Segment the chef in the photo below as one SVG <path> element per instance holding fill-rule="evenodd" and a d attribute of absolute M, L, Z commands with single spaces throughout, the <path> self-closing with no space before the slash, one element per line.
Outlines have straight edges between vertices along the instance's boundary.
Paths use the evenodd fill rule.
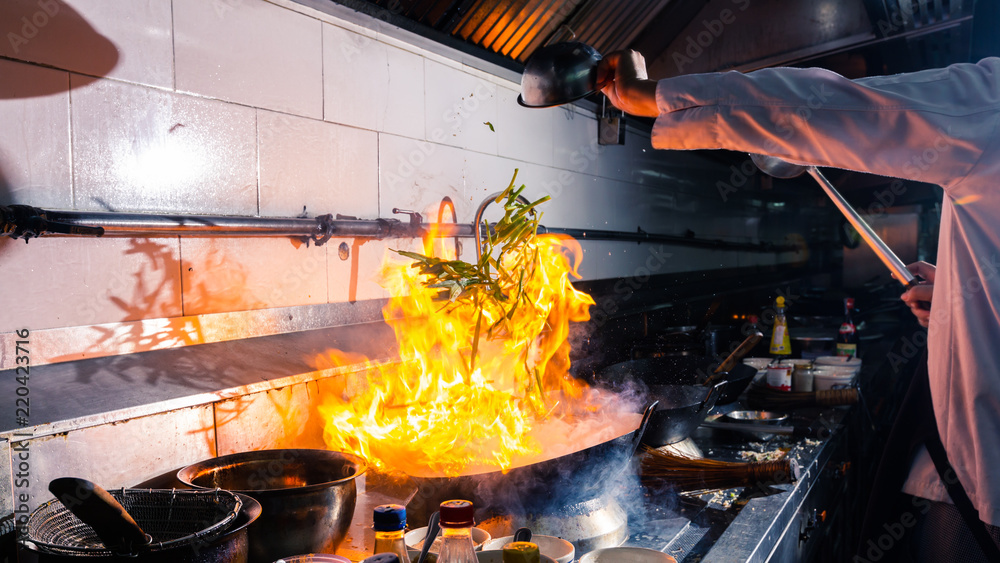
<path fill-rule="evenodd" d="M 856 561 L 1000 561 L 1000 274 L 1000 68 L 1000 58 L 905 74 L 850 80 L 823 69 L 773 68 L 745 74 L 734 72 L 688 75 L 656 81 L 648 79 L 642 54 L 630 50 L 606 57 L 599 72 L 612 81 L 602 90 L 615 106 L 631 114 L 655 118 L 651 143 L 658 149 L 723 149 L 772 155 L 798 164 L 828 166 L 942 185 L 944 191 L 936 268 L 923 262 L 908 267 L 926 281 L 901 296 L 928 331 L 926 370 L 919 370 L 904 403 L 880 469 L 879 482 L 906 494 L 905 510 L 892 514 L 870 507 Z M 899 468 L 890 467 L 893 455 L 903 461 Z"/>

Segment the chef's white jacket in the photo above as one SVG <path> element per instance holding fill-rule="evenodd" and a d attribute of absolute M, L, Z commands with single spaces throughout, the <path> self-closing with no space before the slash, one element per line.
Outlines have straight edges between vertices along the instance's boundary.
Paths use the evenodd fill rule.
<path fill-rule="evenodd" d="M 1000 526 L 1000 255 L 1000 58 L 988 58 L 977 64 L 956 64 L 946 68 L 899 75 L 851 80 L 821 69 L 766 69 L 746 74 L 734 72 L 682 76 L 658 81 L 656 99 L 660 112 L 653 130 L 653 146 L 662 149 L 724 149 L 769 154 L 795 162 L 841 168 L 940 184 L 944 189 L 936 274 L 928 334 L 928 365 L 931 391 L 938 429 L 949 459 L 983 521 Z M 903 491 L 928 499 L 950 501 L 925 450 L 915 460 Z"/>

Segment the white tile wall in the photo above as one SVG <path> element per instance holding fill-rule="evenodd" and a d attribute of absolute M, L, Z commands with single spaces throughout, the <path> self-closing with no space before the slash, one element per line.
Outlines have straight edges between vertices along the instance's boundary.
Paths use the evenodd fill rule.
<path fill-rule="evenodd" d="M 517 170 L 515 187 L 526 185 L 524 195 L 533 201 L 542 195 L 542 187 L 550 181 L 553 169 L 520 161 L 485 154 L 469 152 L 466 156 L 465 173 L 466 182 L 465 193 L 471 206 L 468 222 L 471 222 L 476 210 L 486 197 L 493 195 L 506 189 Z M 502 216 L 502 211 L 497 215 L 497 205 L 491 204 L 487 211 L 486 217 L 492 222 Z M 466 220 L 460 214 L 460 221 Z"/>
<path fill-rule="evenodd" d="M 469 221 L 480 201 L 472 194 L 466 194 L 465 161 L 466 153 L 458 148 L 426 141 L 417 140 L 385 134 L 379 134 L 379 213 L 381 217 L 391 218 L 393 208 L 412 210 L 422 213 L 426 217 L 436 218 L 441 198 L 448 196 L 453 200 L 460 222 Z M 405 220 L 405 216 L 396 217 Z"/>
<path fill-rule="evenodd" d="M 249 105 L 322 119 L 322 24 L 317 20 L 261 0 L 174 0 L 176 89 Z"/>
<path fill-rule="evenodd" d="M 171 12 L 171 0 L 130 0 L 126 2 L 110 2 L 106 0 L 3 0 L 0 7 L 0 55 L 43 64 L 97 77 L 111 77 L 127 81 L 168 88 L 173 87 L 173 46 Z"/>
<path fill-rule="evenodd" d="M 264 0 L 136 0 L 120 7 L 101 0 L 51 0 L 63 10 L 13 55 L 9 42 L 0 41 L 0 55 L 36 60 L 55 69 L 0 59 L 0 205 L 15 202 L 58 208 L 256 216 L 338 213 L 366 218 L 393 217 L 392 208 L 416 210 L 433 222 L 443 196 L 453 200 L 460 223 L 470 222 L 483 198 L 506 187 L 515 168 L 529 198 L 551 193 L 555 200 L 542 206 L 546 226 L 681 234 L 690 228 L 700 236 L 753 237 L 758 230 L 739 219 L 741 202 L 735 201 L 713 220 L 705 210 L 717 205 L 704 160 L 690 161 L 685 154 L 656 152 L 633 128 L 625 146 L 599 147 L 593 111 L 579 108 L 527 109 L 516 106 L 517 84 L 428 51 L 420 41 L 409 42 L 323 15 Z M 119 240 L 45 239 L 24 247 L 0 240 L 0 258 L 21 268 L 26 291 L 0 296 L 6 330 L 22 325 L 35 328 L 381 298 L 386 295 L 375 279 L 386 249 L 416 242 L 335 240 L 322 248 L 295 246 L 289 239 L 182 239 L 153 239 L 165 248 L 161 256 Z M 618 275 L 635 267 L 633 245 L 588 242 L 584 274 L 590 279 Z M 724 267 L 731 257 L 685 251 L 671 271 Z M 1 26 L 35 14 L 38 0 L 0 2 Z M 72 23 L 89 49 L 66 50 L 67 40 L 53 33 Z M 48 298 L 56 291 L 78 304 L 66 310 Z M 349 260 L 339 259 L 339 243 L 348 244 Z M 463 240 L 464 258 L 472 257 L 472 242 Z M 116 62 L 107 66 L 109 45 Z"/>
<path fill-rule="evenodd" d="M 132 419 L 123 423 L 102 425 L 30 440 L 28 444 L 30 459 L 30 485 L 25 489 L 16 489 L 17 493 L 27 491 L 32 509 L 53 497 L 47 490 L 48 482 L 54 478 L 70 476 L 85 478 L 107 489 L 130 487 L 166 472 L 215 456 L 215 436 L 212 405 L 172 411 L 162 414 Z"/>
<path fill-rule="evenodd" d="M 497 84 L 470 75 L 462 71 L 431 60 L 425 60 L 425 96 L 426 138 L 432 141 L 484 153 L 497 154 L 498 136 L 487 124 L 497 121 Z"/>
<path fill-rule="evenodd" d="M 32 330 L 181 315 L 180 257 L 177 238 L 130 239 L 114 238 L 40 238 L 27 243 L 2 237 L 0 241 L 0 259 L 5 275 L 4 291 L 0 293 L 0 333 L 25 328 Z"/>
<path fill-rule="evenodd" d="M 372 36 L 360 34 L 327 24 L 323 26 L 324 97 L 324 119 L 336 122 L 413 138 L 424 138 L 424 72 L 423 59 L 417 55 L 375 40 Z"/>
<path fill-rule="evenodd" d="M 378 140 L 375 132 L 258 109 L 258 124 L 260 171 L 260 214 L 264 216 L 278 216 L 293 217 L 302 213 L 304 206 L 311 217 L 326 214 L 341 214 L 370 219 L 378 216 Z"/>
<path fill-rule="evenodd" d="M 493 124 L 498 137 L 499 154 L 508 158 L 546 165 L 553 165 L 554 125 L 560 111 L 552 108 L 543 109 L 522 107 L 516 101 L 519 93 L 511 89 L 497 86 L 497 119 Z"/>
<path fill-rule="evenodd" d="M 598 158 L 604 148 L 598 144 L 598 128 L 596 120 L 592 117 L 586 116 L 570 108 L 560 107 L 553 110 L 553 129 L 554 133 L 553 154 L 553 164 L 557 167 L 585 174 L 596 175 Z"/>
<path fill-rule="evenodd" d="M 370 299 L 382 299 L 390 296 L 380 283 L 379 270 L 385 258 L 400 260 L 399 256 L 392 253 L 390 249 L 422 252 L 420 242 L 410 239 L 372 240 L 353 238 L 333 238 L 327 243 L 328 253 L 328 301 L 332 303 L 352 302 Z M 346 260 L 341 258 L 340 248 L 342 244 L 347 245 Z"/>
<path fill-rule="evenodd" d="M 625 218 L 621 205 L 621 192 L 624 187 L 623 183 L 601 178 L 560 170 L 554 173 L 554 181 L 546 182 L 544 192 L 553 198 L 541 206 L 544 213 L 542 223 L 547 226 L 569 228 L 585 228 L 604 230 L 634 230 L 630 216 Z"/>
<path fill-rule="evenodd" d="M 607 145 L 599 147 L 599 157 L 597 161 L 597 174 L 603 177 L 626 181 L 631 180 L 634 151 L 631 145 L 637 142 L 633 135 L 626 134 L 626 145 Z"/>
<path fill-rule="evenodd" d="M 70 210 L 73 202 L 70 162 L 69 115 L 69 77 L 68 73 L 0 59 L 0 204 L 21 204 Z"/>
<path fill-rule="evenodd" d="M 79 88 L 81 77 L 72 75 L 72 110 L 73 156 L 76 208 L 93 210 L 172 212 L 254 215 L 257 210 L 257 171 L 254 109 L 111 81 L 102 81 Z"/>
<path fill-rule="evenodd" d="M 184 315 L 190 315 L 322 303 L 327 300 L 327 280 L 326 247 L 309 246 L 286 238 L 186 238 L 182 240 L 182 272 L 184 288 Z"/>

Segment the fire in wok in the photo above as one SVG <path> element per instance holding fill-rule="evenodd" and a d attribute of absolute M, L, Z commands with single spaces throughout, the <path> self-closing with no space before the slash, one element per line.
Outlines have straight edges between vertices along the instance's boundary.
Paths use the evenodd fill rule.
<path fill-rule="evenodd" d="M 536 234 L 539 216 L 533 204 L 520 203 L 513 181 L 496 202 L 503 204 L 505 216 L 493 226 L 481 259 L 474 263 L 458 261 L 448 246 L 432 236 L 424 240 L 420 253 L 387 254 L 382 270 L 382 282 L 392 297 L 383 314 L 394 330 L 401 361 L 373 368 L 367 375 L 367 387 L 357 392 L 325 397 L 320 411 L 325 421 L 324 439 L 329 448 L 361 455 L 377 468 L 390 468 L 426 478 L 504 472 L 611 441 L 638 428 L 637 406 L 587 386 L 569 374 L 569 322 L 588 320 L 593 298 L 571 287 L 583 252 L 577 242 L 570 238 Z M 324 365 L 356 363 L 361 359 L 334 352 Z"/>

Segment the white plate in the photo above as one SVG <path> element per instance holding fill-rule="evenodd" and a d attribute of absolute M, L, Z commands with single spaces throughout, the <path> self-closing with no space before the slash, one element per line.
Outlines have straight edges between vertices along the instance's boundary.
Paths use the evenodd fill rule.
<path fill-rule="evenodd" d="M 542 535 L 532 535 L 531 542 L 537 544 L 542 555 L 547 556 L 553 559 L 558 563 L 569 563 L 574 559 L 575 553 L 575 549 L 572 543 L 557 537 Z M 484 552 L 488 550 L 502 550 L 502 547 L 513 541 L 513 536 L 506 536 L 493 539 L 485 543 L 482 548 Z"/>

